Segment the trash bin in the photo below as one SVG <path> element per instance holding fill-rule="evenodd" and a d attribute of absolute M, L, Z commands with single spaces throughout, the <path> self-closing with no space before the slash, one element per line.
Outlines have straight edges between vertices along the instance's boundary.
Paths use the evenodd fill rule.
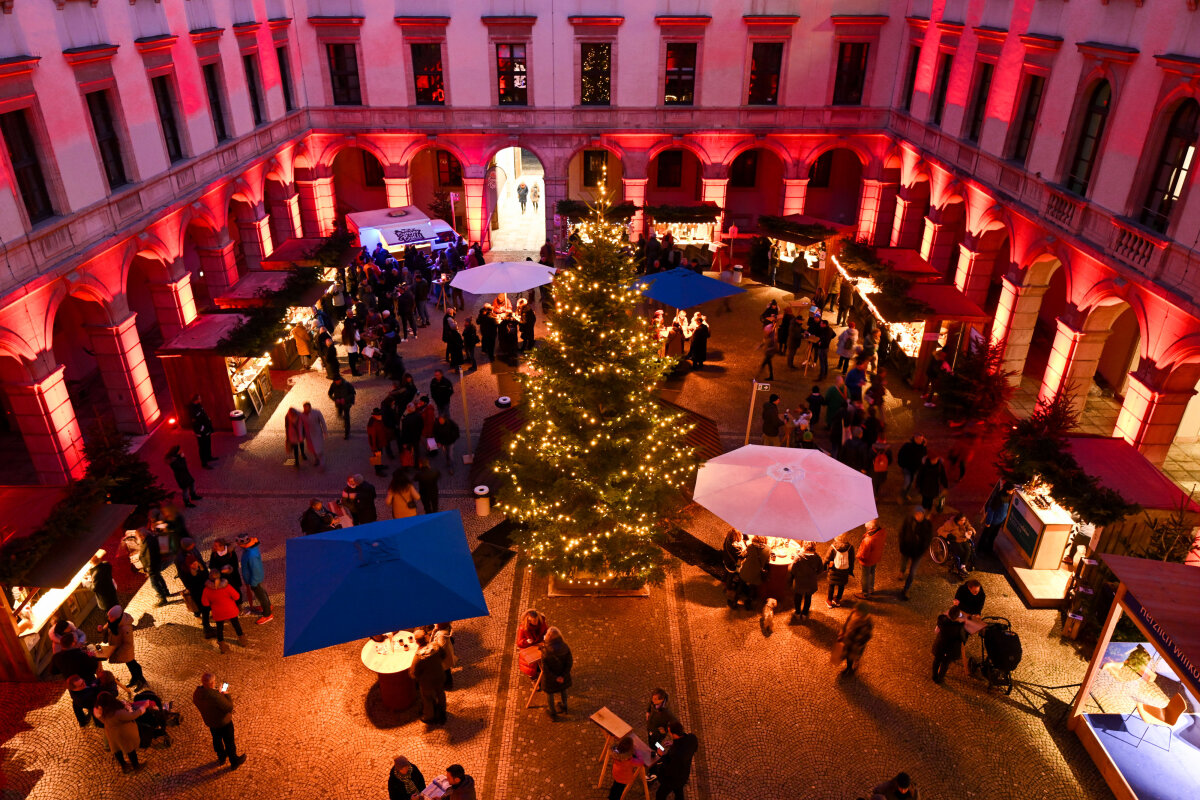
<path fill-rule="evenodd" d="M 512 399 L 508 396 L 499 396 L 495 402 L 495 407 L 502 409 L 510 408 L 512 404 Z"/>
<path fill-rule="evenodd" d="M 743 279 L 744 266 L 736 263 L 733 267 L 734 275 L 734 284 L 741 284 Z"/>
<path fill-rule="evenodd" d="M 229 413 L 229 417 L 231 421 L 233 435 L 239 437 L 243 437 L 247 435 L 247 428 L 244 411 L 239 410 L 234 410 Z"/>
<path fill-rule="evenodd" d="M 476 516 L 487 517 L 490 513 L 490 491 L 488 486 L 484 485 L 474 487 L 476 511 Z"/>

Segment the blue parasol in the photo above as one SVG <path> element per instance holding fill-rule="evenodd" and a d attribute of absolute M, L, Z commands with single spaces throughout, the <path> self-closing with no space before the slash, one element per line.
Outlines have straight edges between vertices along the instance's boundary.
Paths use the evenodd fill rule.
<path fill-rule="evenodd" d="M 640 278 L 632 284 L 632 288 L 643 288 L 644 296 L 674 308 L 685 309 L 714 300 L 744 292 L 746 290 L 695 272 L 687 268 L 679 267 L 666 271 L 647 275 Z"/>

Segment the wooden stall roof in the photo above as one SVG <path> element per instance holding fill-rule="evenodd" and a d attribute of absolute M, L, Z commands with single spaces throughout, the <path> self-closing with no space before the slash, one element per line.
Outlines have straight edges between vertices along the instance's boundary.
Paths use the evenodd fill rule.
<path fill-rule="evenodd" d="M 262 259 L 261 263 L 264 270 L 286 270 L 294 266 L 315 266 L 316 262 L 309 258 L 309 254 L 321 245 L 324 240 L 320 238 L 299 238 L 286 240 L 275 249 L 268 258 Z"/>
<path fill-rule="evenodd" d="M 220 341 L 229 335 L 228 334 L 248 318 L 239 314 L 206 314 L 199 317 L 187 327 L 157 350 L 158 355 L 177 355 L 202 352 L 207 353 L 214 352 Z"/>
<path fill-rule="evenodd" d="M 67 495 L 68 489 L 63 487 L 21 486 L 2 486 L 0 490 L 0 543 L 32 534 L 45 520 L 54 506 Z"/>
<path fill-rule="evenodd" d="M 905 248 L 878 247 L 874 249 L 876 257 L 882 262 L 890 263 L 896 273 L 901 273 L 903 277 L 916 283 L 924 283 L 937 282 L 943 279 L 941 273 L 920 256 L 918 251 Z"/>
<path fill-rule="evenodd" d="M 950 285 L 917 283 L 908 289 L 908 296 L 925 304 L 931 310 L 921 315 L 925 319 L 937 319 L 970 322 L 985 322 L 991 318 L 973 301 L 955 287 Z"/>
<path fill-rule="evenodd" d="M 1195 566 L 1122 556 L 1103 555 L 1104 561 L 1133 597 L 1159 626 L 1158 632 L 1174 644 L 1176 652 L 1163 652 L 1165 656 L 1178 663 L 1185 660 L 1192 665 L 1200 665 L 1200 612 L 1196 605 L 1196 598 L 1200 598 L 1200 569 Z M 1192 672 L 1186 669 L 1177 669 L 1178 677 L 1187 679 Z M 1192 692 L 1200 692 L 1200 687 L 1192 685 Z"/>
<path fill-rule="evenodd" d="M 1129 502 L 1136 503 L 1146 509 L 1178 510 L 1183 503 L 1186 510 L 1200 513 L 1200 507 L 1135 448 L 1123 439 L 1097 436 L 1073 436 L 1067 438 L 1068 448 L 1078 463 L 1104 486 L 1118 492 Z"/>
<path fill-rule="evenodd" d="M 829 234 L 818 237 L 808 236 L 782 226 L 771 224 L 775 218 L 764 215 L 758 218 L 760 230 L 767 236 L 771 238 L 794 243 L 804 247 L 842 235 L 848 235 L 854 232 L 855 227 L 803 214 L 793 214 L 778 218 L 782 222 L 799 227 L 821 227 L 829 229 Z"/>
<path fill-rule="evenodd" d="M 267 304 L 261 293 L 274 293 L 282 290 L 290 275 L 285 272 L 251 271 L 246 274 L 224 294 L 212 300 L 216 306 L 223 309 L 259 307 Z"/>
<path fill-rule="evenodd" d="M 469 476 L 471 486 L 487 485 L 494 490 L 504 479 L 493 472 L 492 465 L 501 455 L 508 436 L 524 427 L 524 406 L 517 405 L 485 418 L 479 438 Z M 702 462 L 724 453 L 715 421 L 705 416 L 659 397 L 658 401 L 667 411 L 685 414 L 686 422 L 691 424 L 691 429 L 685 438 L 685 443 L 696 450 L 697 455 Z"/>
<path fill-rule="evenodd" d="M 70 540 L 56 547 L 41 558 L 26 574 L 23 581 L 27 586 L 42 588 L 65 588 L 77 572 L 114 533 L 121 528 L 126 520 L 136 509 L 134 505 L 108 504 L 99 507 L 90 519 L 87 527 Z"/>

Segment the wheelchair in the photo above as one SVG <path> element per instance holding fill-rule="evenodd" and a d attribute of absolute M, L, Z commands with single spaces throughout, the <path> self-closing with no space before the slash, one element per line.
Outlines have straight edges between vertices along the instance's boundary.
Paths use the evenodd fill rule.
<path fill-rule="evenodd" d="M 965 579 L 972 570 L 975 557 L 974 542 L 968 541 L 964 546 L 967 552 L 961 556 L 956 550 L 957 542 L 950 541 L 947 537 L 936 535 L 929 545 L 929 557 L 937 565 L 946 565 L 948 570 L 961 579 Z"/>

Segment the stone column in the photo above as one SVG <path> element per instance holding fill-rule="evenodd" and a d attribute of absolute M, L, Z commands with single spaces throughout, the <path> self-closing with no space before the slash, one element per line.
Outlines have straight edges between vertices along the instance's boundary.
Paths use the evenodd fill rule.
<path fill-rule="evenodd" d="M 412 205 L 411 181 L 407 175 L 403 177 L 384 177 L 385 190 L 388 206 L 394 208 Z"/>
<path fill-rule="evenodd" d="M 781 212 L 783 216 L 795 215 L 804 213 L 805 208 L 808 179 L 785 179 L 783 181 L 783 195 Z"/>
<path fill-rule="evenodd" d="M 890 247 L 915 248 L 920 247 L 923 224 L 919 207 L 899 195 L 896 199 L 895 215 L 890 240 Z"/>
<path fill-rule="evenodd" d="M 88 326 L 87 330 L 98 367 L 111 404 L 118 429 L 126 433 L 137 435 L 148 433 L 162 416 L 154 393 L 135 322 L 137 315 L 131 313 L 125 320 L 113 326 Z"/>
<path fill-rule="evenodd" d="M 1165 378 L 1141 367 L 1130 375 L 1123 404 L 1116 424 L 1115 433 L 1137 448 L 1152 464 L 1163 465 L 1190 400 L 1196 394 L 1197 368 L 1188 364 Z"/>
<path fill-rule="evenodd" d="M 555 223 L 555 219 L 557 215 L 557 203 L 567 198 L 567 178 L 563 178 L 543 176 L 544 190 L 540 203 L 542 212 L 545 216 L 546 234 L 546 240 L 551 242 L 555 241 L 555 234 L 557 230 Z"/>
<path fill-rule="evenodd" d="M 273 244 L 277 246 L 288 240 L 302 235 L 299 196 L 293 184 L 284 188 L 289 194 L 272 197 L 272 201 L 268 209 Z"/>
<path fill-rule="evenodd" d="M 333 195 L 333 180 L 332 175 L 325 176 L 315 175 L 311 179 L 305 180 L 296 179 L 295 183 L 299 196 L 299 204 L 303 230 L 306 237 L 317 238 L 328 236 L 334 231 L 336 219 L 336 207 Z"/>
<path fill-rule="evenodd" d="M 861 241 L 873 246 L 877 243 L 875 234 L 882 193 L 882 182 L 874 179 L 863 179 L 859 207 L 857 217 L 857 226 L 856 237 Z"/>
<path fill-rule="evenodd" d="M 469 242 L 483 242 L 485 219 L 484 199 L 485 177 L 468 177 L 464 176 L 463 180 L 465 212 L 467 227 L 467 237 Z"/>
<path fill-rule="evenodd" d="M 920 249 L 921 257 L 944 276 L 947 274 L 954 249 L 959 243 L 955 241 L 955 231 L 947 226 L 926 217 Z"/>
<path fill-rule="evenodd" d="M 627 178 L 622 178 L 624 200 L 637 206 L 637 210 L 629 223 L 631 241 L 636 242 L 642 239 L 644 235 L 645 218 L 642 209 L 645 203 L 648 178 Z"/>
<path fill-rule="evenodd" d="M 1049 401 L 1062 386 L 1072 392 L 1072 407 L 1077 411 L 1082 409 L 1098 365 L 1099 359 L 1110 330 L 1079 330 L 1058 317 L 1056 334 L 1039 393 L 1039 401 Z"/>
<path fill-rule="evenodd" d="M 725 209 L 728 182 L 728 178 L 701 178 L 701 201 L 714 203 L 721 208 Z M 716 229 L 718 236 L 723 229 L 724 211 L 716 221 Z"/>
<path fill-rule="evenodd" d="M 169 340 L 196 318 L 197 312 L 191 284 L 191 274 L 186 272 L 180 278 L 172 282 L 149 284 L 148 288 L 155 308 L 156 318 L 162 333 L 164 342 Z"/>
<path fill-rule="evenodd" d="M 1014 385 L 1018 385 L 1022 375 L 1043 297 L 1048 286 L 1024 286 L 1016 284 L 1006 276 L 1002 280 L 1002 292 L 992 326 L 991 337 L 993 343 L 1002 343 L 1004 348 L 1004 369 L 1015 373 L 1009 380 Z"/>
<path fill-rule="evenodd" d="M 995 265 L 997 253 L 980 253 L 971 249 L 964 244 L 959 244 L 960 253 L 954 281 L 955 286 L 969 298 L 981 307 L 985 304 Z"/>
<path fill-rule="evenodd" d="M 273 252 L 274 246 L 272 240 L 270 225 L 270 217 L 261 203 L 253 207 L 250 217 L 237 219 L 237 227 L 239 231 L 245 265 L 248 270 L 261 270 L 261 262 Z"/>
<path fill-rule="evenodd" d="M 39 482 L 46 485 L 62 485 L 82 476 L 85 470 L 81 433 L 64 379 L 64 366 L 54 365 L 43 374 L 28 383 L 9 383 L 4 386 L 16 423 L 32 460 Z M 44 353 L 44 360 L 52 361 L 52 356 Z"/>
<path fill-rule="evenodd" d="M 221 295 L 239 279 L 234 242 L 225 235 L 225 241 L 212 248 L 197 247 L 196 250 L 205 282 L 210 298 L 215 298 Z"/>

